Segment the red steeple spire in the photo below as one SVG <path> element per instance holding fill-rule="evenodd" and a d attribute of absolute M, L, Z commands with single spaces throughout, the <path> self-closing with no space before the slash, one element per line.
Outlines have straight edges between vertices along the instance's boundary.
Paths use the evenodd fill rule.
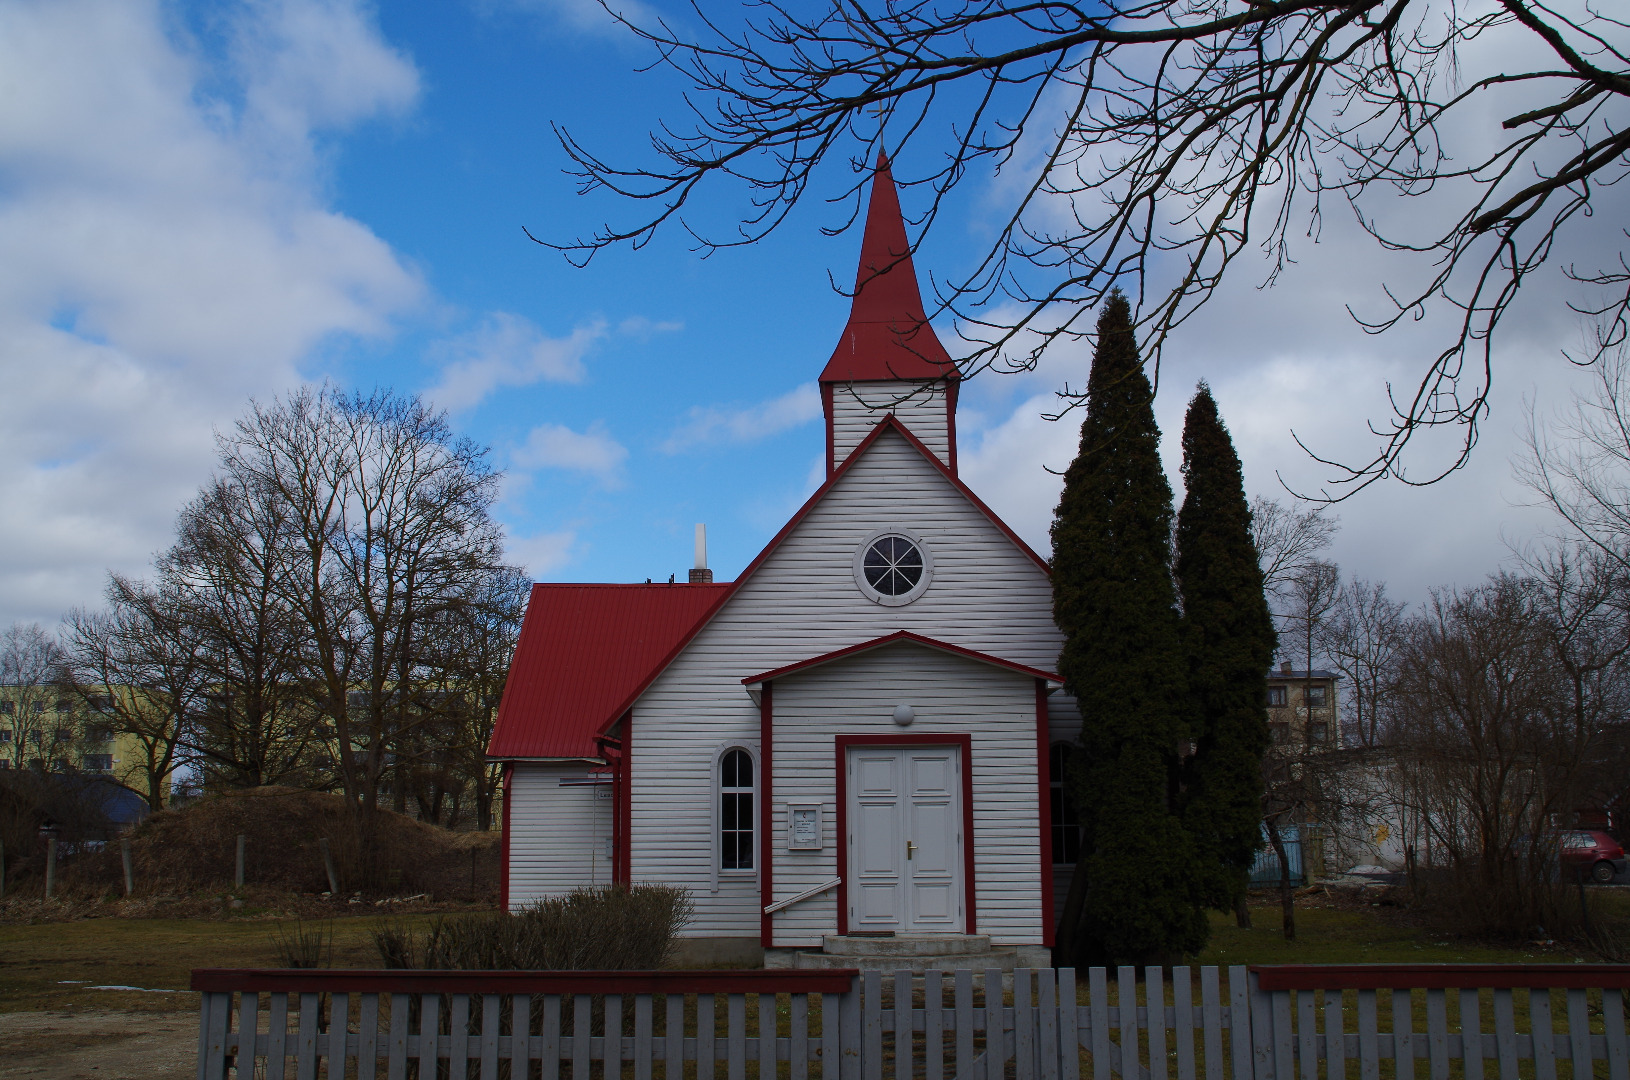
<path fill-rule="evenodd" d="M 927 323 L 897 193 L 886 154 L 880 153 L 873 182 L 850 316 L 839 343 L 821 376 L 822 383 L 861 381 L 953 379 L 960 377 L 955 365 Z"/>

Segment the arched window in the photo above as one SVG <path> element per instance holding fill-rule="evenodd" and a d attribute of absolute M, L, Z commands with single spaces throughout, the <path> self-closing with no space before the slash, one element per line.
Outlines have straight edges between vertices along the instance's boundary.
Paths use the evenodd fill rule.
<path fill-rule="evenodd" d="M 1052 861 L 1056 864 L 1073 864 L 1078 861 L 1080 848 L 1080 826 L 1074 807 L 1067 794 L 1065 782 L 1067 763 L 1074 748 L 1069 743 L 1052 743 L 1049 754 L 1049 767 Z"/>
<path fill-rule="evenodd" d="M 725 752 L 720 759 L 720 857 L 719 866 L 722 871 L 749 871 L 754 868 L 755 768 L 752 756 L 745 749 L 733 748 Z"/>

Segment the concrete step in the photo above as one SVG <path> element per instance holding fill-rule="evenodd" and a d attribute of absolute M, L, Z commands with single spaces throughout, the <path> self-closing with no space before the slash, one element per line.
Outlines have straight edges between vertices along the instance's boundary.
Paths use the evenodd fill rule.
<path fill-rule="evenodd" d="M 886 972 L 909 970 L 915 974 L 930 970 L 946 970 L 968 969 L 979 971 L 993 968 L 1010 973 L 1019 963 L 1017 948 L 1009 947 L 993 947 L 979 952 L 951 953 L 932 955 L 836 955 L 823 952 L 799 951 L 792 956 L 793 968 L 805 970 L 855 969 Z"/>
<path fill-rule="evenodd" d="M 890 937 L 823 935 L 822 952 L 828 955 L 852 957 L 876 956 L 881 957 L 921 957 L 982 954 L 992 949 L 989 935 L 939 934 L 897 934 Z"/>

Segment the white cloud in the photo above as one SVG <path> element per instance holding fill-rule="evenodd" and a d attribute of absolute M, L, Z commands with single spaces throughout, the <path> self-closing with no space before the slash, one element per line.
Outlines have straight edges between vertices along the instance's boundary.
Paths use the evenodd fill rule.
<path fill-rule="evenodd" d="M 628 456 L 628 450 L 606 432 L 604 424 L 596 421 L 582 434 L 562 425 L 547 423 L 533 428 L 524 444 L 510 454 L 512 464 L 523 469 L 553 468 L 592 475 L 608 488 L 621 487 L 623 482 L 622 467 Z"/>
<path fill-rule="evenodd" d="M 380 40 L 364 4 L 291 0 L 250 5 L 227 12 L 230 56 L 212 61 L 174 29 L 173 11 L 156 0 L 0 0 L 0 251 L 0 505 L 0 618 L 52 620 L 71 604 L 94 602 L 107 567 L 138 573 L 168 540 L 174 511 L 206 476 L 213 457 L 212 428 L 240 412 L 250 394 L 269 395 L 300 381 L 317 349 L 337 336 L 380 335 L 424 294 L 422 283 L 370 229 L 326 206 L 314 143 L 319 132 L 412 104 L 418 83 L 413 66 Z"/>
<path fill-rule="evenodd" d="M 506 556 L 510 562 L 521 567 L 531 579 L 538 580 L 570 562 L 577 535 L 573 531 L 541 532 L 530 536 L 510 534 L 506 544 Z"/>
<path fill-rule="evenodd" d="M 576 327 L 566 338 L 550 338 L 526 318 L 506 312 L 493 312 L 475 330 L 432 347 L 432 357 L 447 356 L 440 382 L 425 396 L 445 408 L 456 411 L 473 408 L 499 387 L 527 386 L 542 381 L 565 383 L 580 383 L 586 375 L 582 360 L 591 347 L 606 336 L 608 326 L 600 319 Z"/>
<path fill-rule="evenodd" d="M 663 452 L 672 454 L 703 445 L 752 442 L 818 419 L 823 413 L 817 384 L 809 383 L 778 397 L 743 407 L 717 406 L 693 407 L 684 422 L 660 445 Z"/>
<path fill-rule="evenodd" d="M 638 25 L 655 26 L 660 17 L 658 12 L 642 0 L 610 0 L 603 6 L 600 0 L 476 0 L 478 9 L 492 10 L 507 8 L 549 19 L 579 33 L 623 39 L 626 32 L 606 7 Z"/>

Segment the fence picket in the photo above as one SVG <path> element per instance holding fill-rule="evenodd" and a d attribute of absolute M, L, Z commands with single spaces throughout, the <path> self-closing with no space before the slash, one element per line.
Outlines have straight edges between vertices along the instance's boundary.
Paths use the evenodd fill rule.
<path fill-rule="evenodd" d="M 289 993 L 272 993 L 268 1029 L 268 1041 L 265 1068 L 265 1080 L 285 1080 L 286 1062 Z"/>
<path fill-rule="evenodd" d="M 1036 969 L 1038 1000 L 1036 1038 L 1036 1054 L 1038 1074 L 1043 1080 L 1058 1080 L 1060 1055 L 1058 1024 L 1059 1012 L 1059 1001 L 1055 970 L 1050 968 Z"/>
<path fill-rule="evenodd" d="M 315 993 L 301 993 L 297 1032 L 296 1071 L 297 1080 L 316 1080 L 318 1027 L 320 995 Z"/>
<path fill-rule="evenodd" d="M 1390 991 L 1393 1022 L 1393 1053 L 1396 1080 L 1414 1080 L 1414 1050 L 1412 996 L 1410 990 Z"/>
<path fill-rule="evenodd" d="M 955 972 L 954 979 L 955 1015 L 955 1080 L 970 1080 L 973 1071 L 974 1047 L 973 971 L 964 969 Z"/>
<path fill-rule="evenodd" d="M 727 1027 L 726 1032 L 727 1080 L 744 1080 L 746 1056 L 746 995 L 742 993 L 727 994 Z"/>
<path fill-rule="evenodd" d="M 531 1058 L 531 996 L 526 994 L 516 994 L 512 998 L 510 1052 L 507 1059 L 511 1062 L 510 1077 L 530 1075 L 525 1063 Z"/>
<path fill-rule="evenodd" d="M 1005 1080 L 1005 1065 L 1008 1058 L 1010 1045 L 1006 1035 L 1003 982 L 1002 973 L 999 969 L 986 968 L 984 979 L 984 994 L 986 1006 L 986 1033 L 985 1074 L 988 1080 Z"/>
<path fill-rule="evenodd" d="M 653 999 L 651 994 L 637 994 L 634 999 L 634 1072 L 636 1080 L 652 1080 L 652 1056 Z"/>
<path fill-rule="evenodd" d="M 1013 973 L 1014 1056 L 1016 1080 L 1036 1080 L 1036 1056 L 1035 1035 L 1033 1022 L 1034 1012 L 1032 1002 L 1031 969 L 1017 967 Z"/>
<path fill-rule="evenodd" d="M 943 1037 L 944 998 L 943 993 L 943 972 L 937 969 L 924 971 L 924 1080 L 942 1080 L 944 1050 Z"/>
<path fill-rule="evenodd" d="M 1480 1007 L 1479 994 L 1476 989 L 1461 989 L 1459 997 L 1459 1023 L 1461 1031 L 1463 1072 L 1464 1080 L 1483 1080 L 1483 1069 L 1484 1049 L 1480 1026 Z"/>
<path fill-rule="evenodd" d="M 1630 1050 L 1627 1046 L 1624 1018 L 1624 992 L 1620 990 L 1604 990 L 1602 996 L 1603 1025 L 1607 1049 L 1608 1071 L 1609 1080 L 1630 1080 Z"/>
<path fill-rule="evenodd" d="M 815 995 L 794 993 L 789 997 L 789 1080 L 807 1080 L 809 1059 L 809 1012 L 810 998 Z"/>
<path fill-rule="evenodd" d="M 716 1014 L 717 994 L 697 994 L 696 1080 L 715 1080 L 717 1062 L 716 1035 Z"/>
<path fill-rule="evenodd" d="M 1147 966 L 1145 970 L 1145 993 L 1147 1018 L 1149 1070 L 1152 1080 L 1168 1080 L 1169 1073 L 1166 1049 L 1166 1013 L 1163 969 L 1158 966 Z"/>
<path fill-rule="evenodd" d="M 1172 970 L 1172 987 L 1174 1028 L 1173 1032 L 1178 1080 L 1195 1080 L 1194 1033 L 1194 1021 L 1192 1005 L 1192 974 L 1189 966 L 1175 966 Z"/>
<path fill-rule="evenodd" d="M 326 1075 L 331 1080 L 345 1080 L 347 1072 L 349 1021 L 349 995 L 344 993 L 333 993 L 330 1000 L 329 1025 L 325 1048 Z"/>
<path fill-rule="evenodd" d="M 1548 989 L 1530 989 L 1530 1014 L 1535 1080 L 1556 1080 L 1554 1032 L 1551 1010 L 1550 993 Z"/>
<path fill-rule="evenodd" d="M 1319 1060 L 1317 1041 L 1316 1005 L 1314 991 L 1296 991 L 1297 1023 L 1297 1049 L 1302 1080 L 1318 1080 Z"/>
<path fill-rule="evenodd" d="M 556 993 L 544 997 L 540 1028 L 542 1058 L 541 1063 L 541 1080 L 558 1080 L 562 1045 L 562 997 Z"/>
<path fill-rule="evenodd" d="M 665 998 L 664 1043 L 664 1080 L 683 1080 L 684 1066 L 685 996 L 681 993 L 667 993 Z"/>
<path fill-rule="evenodd" d="M 1059 1025 L 1060 1080 L 1079 1080 L 1079 1053 L 1081 1044 L 1078 1029 L 1078 1009 L 1074 968 L 1063 968 L 1058 970 Z"/>
<path fill-rule="evenodd" d="M 1573 1080 L 1585 1080 L 1593 1074 L 1593 1061 L 1589 1025 L 1587 992 L 1583 989 L 1568 989 L 1566 997 Z"/>
<path fill-rule="evenodd" d="M 1205 1062 L 1206 1080 L 1223 1080 L 1222 1016 L 1219 969 L 1211 964 L 1200 968 L 1202 1008 L 1203 1048 Z M 1236 1073 L 1240 1080 L 1246 1079 Z"/>
<path fill-rule="evenodd" d="M 757 996 L 758 1010 L 758 1055 L 760 1080 L 777 1080 L 777 1039 L 778 1035 L 777 1010 L 777 995 L 760 991 Z"/>
<path fill-rule="evenodd" d="M 1370 989 L 1362 989 L 1358 991 L 1357 1008 L 1358 1038 L 1360 1080 L 1379 1080 L 1378 1011 L 1377 991 Z"/>
<path fill-rule="evenodd" d="M 426 1078 L 438 1076 L 438 1043 L 440 994 L 426 993 L 421 996 L 421 1016 L 419 1046 L 419 1075 Z M 303 1017 L 304 1007 L 302 1000 L 302 1033 L 305 1026 Z"/>
<path fill-rule="evenodd" d="M 591 1047 L 592 998 L 589 994 L 573 994 L 572 1071 L 572 1080 L 590 1080 Z"/>
<path fill-rule="evenodd" d="M 1276 1080 L 1295 1080 L 1295 1049 L 1290 996 L 1290 991 L 1279 991 L 1269 995 L 1272 1028 L 1272 1041 L 1273 1075 Z"/>
<path fill-rule="evenodd" d="M 1494 1026 L 1500 1069 L 1500 1080 L 1518 1080 L 1518 1065 L 1513 991 L 1509 989 L 1495 989 L 1493 994 L 1494 1008 Z"/>
<path fill-rule="evenodd" d="M 1107 971 L 1102 967 L 1091 967 L 1089 971 L 1089 1007 L 1091 1042 L 1091 1051 L 1093 1060 L 1094 1080 L 1111 1080 L 1112 1060 L 1111 1044 L 1108 1033 L 1109 1021 Z"/>
<path fill-rule="evenodd" d="M 862 980 L 857 974 L 851 977 L 851 990 L 841 999 L 839 1031 L 840 1040 L 838 1076 L 843 1080 L 860 1080 L 862 1073 L 861 1053 L 863 1024 L 861 1014 Z M 830 1080 L 823 1072 L 823 1080 Z"/>
<path fill-rule="evenodd" d="M 1325 1053 L 1327 1061 L 1327 1080 L 1346 1080 L 1346 1050 L 1343 1011 L 1343 991 L 1324 990 L 1325 1013 L 1324 1036 Z"/>
<path fill-rule="evenodd" d="M 248 1066 L 248 1072 L 252 1075 L 254 1071 L 254 1063 L 257 1056 L 257 1040 L 259 1024 L 259 994 L 252 992 L 246 992 L 241 995 L 241 1005 L 234 1058 L 240 1077 L 244 1072 L 244 1064 Z M 372 1080 L 371 1074 L 368 1080 Z"/>
<path fill-rule="evenodd" d="M 1427 1030 L 1426 1034 L 1430 1077 L 1434 1080 L 1449 1080 L 1448 1024 L 1446 1002 L 1446 990 L 1429 988 L 1426 992 L 1427 1014 Z"/>
<path fill-rule="evenodd" d="M 379 1003 L 379 993 L 363 993 L 360 998 L 356 1076 L 358 1080 L 374 1080 L 378 1067 Z"/>
<path fill-rule="evenodd" d="M 205 996 L 201 1021 L 201 1034 L 199 1075 L 209 1080 L 225 1077 L 226 1059 L 226 1037 L 230 1022 L 232 995 L 228 993 L 212 993 Z"/>
<path fill-rule="evenodd" d="M 622 994 L 609 994 L 605 996 L 603 1010 L 603 1046 L 601 1058 L 605 1076 L 621 1078 L 621 1063 L 623 1059 L 622 1032 Z"/>
<path fill-rule="evenodd" d="M 1139 1026 L 1137 1020 L 1136 972 L 1134 967 L 1124 965 L 1117 968 L 1118 996 L 1118 1031 L 1120 1043 L 1120 1072 L 1123 1080 L 1139 1080 L 1140 1069 L 1139 1038 Z"/>
<path fill-rule="evenodd" d="M 470 1051 L 469 1041 L 470 1013 L 470 994 L 456 993 L 451 996 L 450 1018 L 449 1022 L 450 1040 L 448 1071 L 449 1080 L 467 1080 Z"/>
<path fill-rule="evenodd" d="M 481 1080 L 498 1080 L 498 1061 L 501 997 L 495 994 L 483 994 L 482 999 L 482 1021 L 479 1047 L 480 1073 Z"/>
<path fill-rule="evenodd" d="M 913 1003 L 913 977 L 910 969 L 902 969 L 894 972 L 892 976 L 893 1008 L 890 1023 L 894 1032 L 895 1076 L 899 1078 L 911 1077 L 912 1071 L 914 1042 Z"/>

